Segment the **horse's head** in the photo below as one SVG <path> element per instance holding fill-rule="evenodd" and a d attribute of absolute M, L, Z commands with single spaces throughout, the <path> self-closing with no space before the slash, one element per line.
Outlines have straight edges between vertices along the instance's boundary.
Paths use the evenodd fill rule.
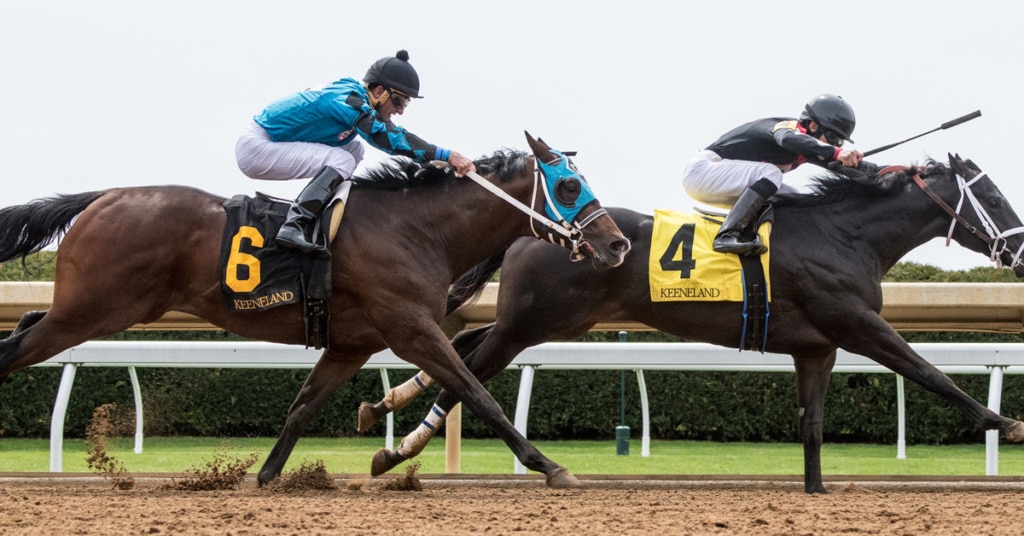
<path fill-rule="evenodd" d="M 600 204 L 588 183 L 569 158 L 574 153 L 562 153 L 551 148 L 541 139 L 535 139 L 527 132 L 526 137 L 537 162 L 537 179 L 543 179 L 543 196 L 535 195 L 533 209 L 539 211 L 542 204 L 545 214 L 556 224 L 538 230 L 534 225 L 535 234 L 552 242 L 572 249 L 576 260 L 589 256 L 597 265 L 617 266 L 621 264 L 630 248 L 630 243 Z"/>
<path fill-rule="evenodd" d="M 947 245 L 951 238 L 968 249 L 987 254 L 996 265 L 1010 267 L 1018 277 L 1024 277 L 1024 265 L 1021 258 L 1024 251 L 1024 226 L 1007 199 L 989 177 L 970 160 L 965 160 L 956 155 L 949 154 L 949 181 L 955 181 L 960 197 L 943 207 L 950 215 L 952 219 L 947 237 Z"/>

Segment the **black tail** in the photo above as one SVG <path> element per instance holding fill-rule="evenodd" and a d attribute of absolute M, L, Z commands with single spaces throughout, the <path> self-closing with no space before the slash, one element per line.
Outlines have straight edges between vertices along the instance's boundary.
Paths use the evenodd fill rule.
<path fill-rule="evenodd" d="M 54 197 L 35 200 L 23 205 L 13 206 L 0 209 L 0 262 L 26 256 L 41 250 L 64 233 L 78 214 L 106 192 L 96 191 L 70 195 L 59 195 Z"/>
<path fill-rule="evenodd" d="M 487 283 L 493 275 L 501 266 L 508 248 L 506 248 L 475 266 L 450 286 L 447 301 L 446 316 L 451 314 L 468 302 L 478 297 Z"/>

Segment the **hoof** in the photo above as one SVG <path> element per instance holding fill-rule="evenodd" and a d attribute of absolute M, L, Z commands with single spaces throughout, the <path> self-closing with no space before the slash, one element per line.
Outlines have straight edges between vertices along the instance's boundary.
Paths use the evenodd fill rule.
<path fill-rule="evenodd" d="M 262 487 L 270 482 L 275 479 L 278 475 L 274 474 L 270 472 L 261 472 L 258 474 L 257 481 L 258 487 Z"/>
<path fill-rule="evenodd" d="M 387 472 L 405 460 L 403 456 L 395 451 L 391 451 L 385 448 L 381 448 L 373 457 L 371 467 L 371 476 L 376 477 Z"/>
<path fill-rule="evenodd" d="M 359 407 L 358 412 L 358 417 L 357 428 L 358 432 L 364 432 L 377 423 L 378 418 L 373 411 L 373 404 L 362 402 Z"/>
<path fill-rule="evenodd" d="M 578 479 L 567 469 L 563 467 L 560 467 L 547 476 L 546 482 L 549 487 L 561 489 L 570 488 L 577 488 L 582 486 Z"/>
<path fill-rule="evenodd" d="M 1016 420 L 1011 426 L 1006 429 L 1005 434 L 1007 441 L 1014 443 L 1024 442 L 1024 423 Z"/>

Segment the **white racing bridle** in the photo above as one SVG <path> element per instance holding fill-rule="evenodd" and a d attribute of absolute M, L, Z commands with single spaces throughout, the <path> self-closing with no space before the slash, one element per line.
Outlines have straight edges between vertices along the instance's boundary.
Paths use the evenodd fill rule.
<path fill-rule="evenodd" d="M 958 173 L 954 172 L 960 193 L 960 197 L 954 210 L 936 194 L 923 180 L 918 173 L 914 174 L 913 179 L 918 186 L 952 218 L 946 240 L 946 246 L 949 246 L 957 223 L 961 224 L 966 230 L 983 240 L 989 245 L 990 253 L 990 260 L 995 263 L 998 268 L 1002 268 L 1003 264 L 1000 257 L 1002 253 L 1009 252 L 1014 254 L 1009 269 L 1014 269 L 1022 263 L 1021 257 L 1024 252 L 1024 243 L 1014 252 L 1008 248 L 1007 237 L 1024 233 L 1024 225 L 1005 230 L 1000 230 L 981 202 L 977 199 L 971 187 L 987 174 L 981 171 L 974 177 L 968 181 Z M 960 215 L 966 200 L 970 204 L 980 219 L 983 231 Z"/>

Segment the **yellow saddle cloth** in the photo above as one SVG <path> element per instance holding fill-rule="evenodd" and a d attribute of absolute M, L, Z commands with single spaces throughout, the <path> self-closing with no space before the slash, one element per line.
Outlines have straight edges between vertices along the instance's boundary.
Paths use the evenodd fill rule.
<path fill-rule="evenodd" d="M 739 256 L 715 252 L 712 247 L 713 240 L 721 225 L 720 219 L 702 214 L 686 214 L 664 209 L 655 209 L 649 263 L 649 281 L 652 301 L 658 302 L 673 301 L 726 301 L 743 302 L 745 294 L 743 282 L 743 273 Z M 760 257 L 768 290 L 767 299 L 770 303 L 769 251 Z M 760 227 L 758 233 L 763 243 L 768 247 L 771 228 L 771 222 L 764 222 Z"/>

